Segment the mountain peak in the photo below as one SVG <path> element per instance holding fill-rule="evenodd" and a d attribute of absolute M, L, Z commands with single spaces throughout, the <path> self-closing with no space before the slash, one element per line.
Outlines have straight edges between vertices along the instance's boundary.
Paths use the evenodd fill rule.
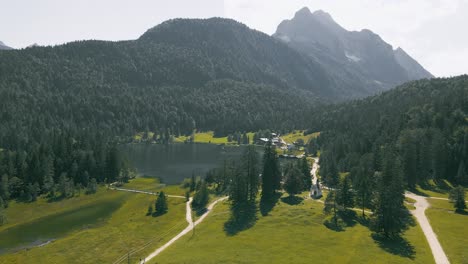
<path fill-rule="evenodd" d="M 308 7 L 304 7 L 302 8 L 295 13 L 295 17 L 305 16 L 309 16 L 312 15 L 312 14 L 309 8 Z"/>
<path fill-rule="evenodd" d="M 0 50 L 9 50 L 14 49 L 6 45 L 1 41 L 0 42 Z"/>

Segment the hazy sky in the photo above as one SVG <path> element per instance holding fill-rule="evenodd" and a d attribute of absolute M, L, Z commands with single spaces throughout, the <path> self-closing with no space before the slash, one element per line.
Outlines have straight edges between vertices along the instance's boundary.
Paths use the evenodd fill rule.
<path fill-rule="evenodd" d="M 321 9 L 331 14 L 336 21 L 348 30 L 360 30 L 366 27 L 378 34 L 395 48 L 400 46 L 436 76 L 449 76 L 468 73 L 468 0 L 223 0 L 62 0 L 0 0 L 0 40 L 11 47 L 20 48 L 36 43 L 43 45 L 53 45 L 75 40 L 90 39 L 115 40 L 136 39 L 148 29 L 168 19 L 179 17 L 202 18 L 216 16 L 233 18 L 268 34 L 272 34 L 281 21 L 292 17 L 297 10 L 305 6 L 312 10 Z"/>

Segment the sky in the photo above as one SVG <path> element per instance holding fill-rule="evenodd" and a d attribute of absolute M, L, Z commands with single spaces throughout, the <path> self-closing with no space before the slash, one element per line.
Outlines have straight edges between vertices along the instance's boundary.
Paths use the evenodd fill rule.
<path fill-rule="evenodd" d="M 206 18 L 214 16 L 232 18 L 245 24 L 250 27 L 272 35 L 282 20 L 292 18 L 297 10 L 306 6 L 312 11 L 321 9 L 329 13 L 340 25 L 349 30 L 369 29 L 380 35 L 383 39 L 395 48 L 401 47 L 434 75 L 440 77 L 468 74 L 468 0 L 164 0 L 7 0 L 0 0 L 0 41 L 13 48 L 23 48 L 34 43 L 41 45 L 55 45 L 77 40 L 91 39 L 110 40 L 121 40 L 136 39 L 148 29 L 168 19 L 181 17 L 188 18 Z"/>

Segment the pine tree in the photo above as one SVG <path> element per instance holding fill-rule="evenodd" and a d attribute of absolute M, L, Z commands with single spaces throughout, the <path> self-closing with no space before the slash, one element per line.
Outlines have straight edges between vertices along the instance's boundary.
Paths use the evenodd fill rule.
<path fill-rule="evenodd" d="M 241 160 L 243 173 L 245 173 L 247 180 L 246 184 L 247 184 L 246 188 L 247 188 L 248 195 L 247 199 L 251 201 L 255 201 L 258 193 L 259 187 L 259 183 L 258 160 L 258 155 L 255 146 L 251 145 L 246 147 L 243 153 Z"/>
<path fill-rule="evenodd" d="M 157 215 L 161 215 L 166 213 L 168 210 L 167 199 L 165 194 L 162 190 L 159 194 L 157 199 L 155 203 L 155 211 Z"/>
<path fill-rule="evenodd" d="M 325 200 L 324 205 L 324 209 L 323 209 L 325 214 L 328 215 L 332 213 L 333 213 L 333 220 L 336 227 L 338 226 L 337 211 L 336 190 L 330 189 Z"/>
<path fill-rule="evenodd" d="M 274 195 L 275 191 L 281 189 L 281 174 L 279 168 L 279 163 L 277 155 L 275 146 L 272 145 L 270 140 L 265 146 L 263 160 L 262 183 L 262 199 L 270 200 Z"/>
<path fill-rule="evenodd" d="M 153 213 L 153 208 L 152 204 L 149 204 L 148 208 L 147 215 L 152 215 Z"/>
<path fill-rule="evenodd" d="M 349 176 L 345 176 L 343 180 L 337 193 L 337 204 L 343 207 L 345 210 L 349 208 L 353 208 L 354 206 L 354 194 L 352 190 L 351 189 L 351 185 Z"/>
<path fill-rule="evenodd" d="M 92 194 L 96 193 L 98 188 L 96 179 L 94 178 L 92 178 L 88 185 L 87 190 L 87 194 Z"/>
<path fill-rule="evenodd" d="M 451 191 L 449 197 L 450 201 L 454 203 L 454 207 L 456 210 L 456 212 L 462 212 L 466 209 L 465 192 L 464 188 L 462 186 L 458 186 Z"/>
<path fill-rule="evenodd" d="M 2 198 L 1 196 L 0 198 L 0 226 L 1 226 L 6 223 L 6 217 L 4 211 L 5 211 L 4 208 L 5 208 L 3 199 Z"/>
<path fill-rule="evenodd" d="M 4 199 L 4 200 L 8 200 L 10 198 L 9 185 L 9 180 L 7 175 L 5 174 L 4 174 L 1 179 L 0 182 L 0 197 Z"/>
<path fill-rule="evenodd" d="M 295 194 L 299 194 L 303 188 L 303 175 L 301 171 L 295 166 L 293 164 L 289 164 L 288 168 L 286 170 L 285 177 L 284 188 L 286 191 L 290 196 L 294 196 Z"/>
<path fill-rule="evenodd" d="M 400 162 L 396 155 L 392 152 L 388 152 L 384 157 L 383 165 L 383 170 L 380 179 L 377 197 L 376 210 L 373 216 L 374 218 L 374 227 L 376 231 L 384 233 L 386 237 L 397 236 L 406 228 L 408 220 L 408 212 L 404 205 L 404 188 L 402 172 Z"/>
<path fill-rule="evenodd" d="M 195 190 L 196 186 L 196 181 L 194 173 L 192 173 L 190 184 L 190 189 L 189 187 L 190 192 L 193 192 Z"/>
<path fill-rule="evenodd" d="M 208 203 L 209 199 L 208 187 L 205 181 L 203 181 L 200 186 L 199 190 L 194 195 L 192 203 L 193 207 L 200 209 L 201 209 L 205 208 Z"/>
<path fill-rule="evenodd" d="M 303 158 L 298 161 L 303 178 L 302 176 L 303 185 L 302 183 L 303 189 L 304 190 L 309 190 L 311 189 L 312 181 L 310 172 L 311 170 L 309 163 L 306 157 L 304 156 Z"/>
<path fill-rule="evenodd" d="M 362 209 L 362 216 L 365 217 L 365 207 L 371 208 L 371 201 L 374 187 L 373 180 L 374 172 L 372 168 L 373 164 L 373 159 L 372 155 L 364 155 L 360 161 L 359 167 L 354 168 L 351 175 L 353 178 L 353 188 L 356 192 L 356 199 L 358 203 Z"/>
<path fill-rule="evenodd" d="M 464 185 L 468 184 L 468 174 L 466 174 L 465 169 L 465 165 L 463 161 L 464 160 L 462 160 L 459 165 L 456 178 L 458 184 L 459 183 L 460 185 Z"/>
<path fill-rule="evenodd" d="M 272 147 L 270 142 L 265 145 L 263 159 L 262 186 L 262 199 L 270 200 L 273 197 L 275 189 L 274 188 L 274 174 L 273 170 L 274 170 L 272 163 L 271 151 Z"/>
<path fill-rule="evenodd" d="M 337 188 L 339 184 L 339 174 L 338 169 L 334 160 L 332 160 L 331 165 L 330 165 L 328 174 L 325 178 L 327 186 L 331 188 Z"/>

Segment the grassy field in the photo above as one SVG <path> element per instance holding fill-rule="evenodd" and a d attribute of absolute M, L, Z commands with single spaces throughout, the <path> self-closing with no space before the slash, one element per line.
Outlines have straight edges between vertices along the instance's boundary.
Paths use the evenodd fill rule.
<path fill-rule="evenodd" d="M 195 137 L 194 142 L 197 143 L 203 143 L 222 144 L 227 144 L 229 143 L 227 137 L 214 137 L 214 133 L 215 132 L 212 131 L 208 132 L 199 132 L 195 133 Z M 174 142 L 182 143 L 186 141 L 189 137 L 187 136 L 181 136 L 179 137 L 175 137 Z"/>
<path fill-rule="evenodd" d="M 306 143 L 312 138 L 318 137 L 320 133 L 318 132 L 306 135 L 302 134 L 305 132 L 302 130 L 298 130 L 281 136 L 286 142 L 291 144 L 295 142 L 300 138 L 304 140 L 304 143 Z"/>
<path fill-rule="evenodd" d="M 430 223 L 451 263 L 468 263 L 468 230 L 467 226 L 468 222 L 468 213 L 462 214 L 458 214 L 454 213 L 453 204 L 448 201 L 435 199 L 428 199 L 432 207 L 426 210 L 426 214 L 429 219 Z"/>
<path fill-rule="evenodd" d="M 150 263 L 311 263 L 315 262 L 326 263 L 434 263 L 430 250 L 419 226 L 410 228 L 404 235 L 404 240 L 392 243 L 382 243 L 372 238 L 371 233 L 367 227 L 357 222 L 350 223 L 350 227 L 340 232 L 331 230 L 323 225 L 324 217 L 322 212 L 323 204 L 309 199 L 296 204 L 283 199 L 265 216 L 257 211 L 257 219 L 253 226 L 242 231 L 235 232 L 224 228 L 230 216 L 227 202 L 218 205 L 202 224 L 198 226 L 193 234 L 182 238 L 156 258 Z"/>
<path fill-rule="evenodd" d="M 434 180 L 430 180 L 423 185 L 417 185 L 415 192 L 420 195 L 430 197 L 448 198 L 450 191 L 454 186 L 449 182 L 446 180 L 441 181 L 436 183 Z M 468 197 L 468 189 L 467 187 L 465 192 L 467 197 Z"/>
<path fill-rule="evenodd" d="M 186 190 L 182 188 L 178 185 L 169 185 L 161 184 L 157 178 L 147 177 L 141 177 L 130 180 L 130 182 L 123 185 L 122 188 L 154 192 L 164 191 L 167 195 L 175 195 L 184 196 Z"/>
<path fill-rule="evenodd" d="M 131 261 L 135 262 L 148 254 L 186 227 L 185 214 L 185 200 L 178 198 L 168 198 L 169 210 L 167 214 L 158 217 L 146 216 L 148 205 L 156 200 L 155 196 L 114 191 L 102 188 L 98 194 L 74 198 L 52 203 L 48 203 L 41 200 L 36 203 L 26 204 L 20 204 L 12 203 L 7 211 L 10 223 L 14 220 L 16 224 L 9 224 L 0 230 L 0 249 L 5 245 L 18 244 L 19 240 L 28 242 L 32 238 L 41 243 L 45 239 L 54 241 L 46 245 L 18 251 L 10 251 L 0 255 L 0 263 L 112 263 L 129 251 L 140 249 L 146 244 L 144 248 L 137 253 L 131 255 Z"/>

